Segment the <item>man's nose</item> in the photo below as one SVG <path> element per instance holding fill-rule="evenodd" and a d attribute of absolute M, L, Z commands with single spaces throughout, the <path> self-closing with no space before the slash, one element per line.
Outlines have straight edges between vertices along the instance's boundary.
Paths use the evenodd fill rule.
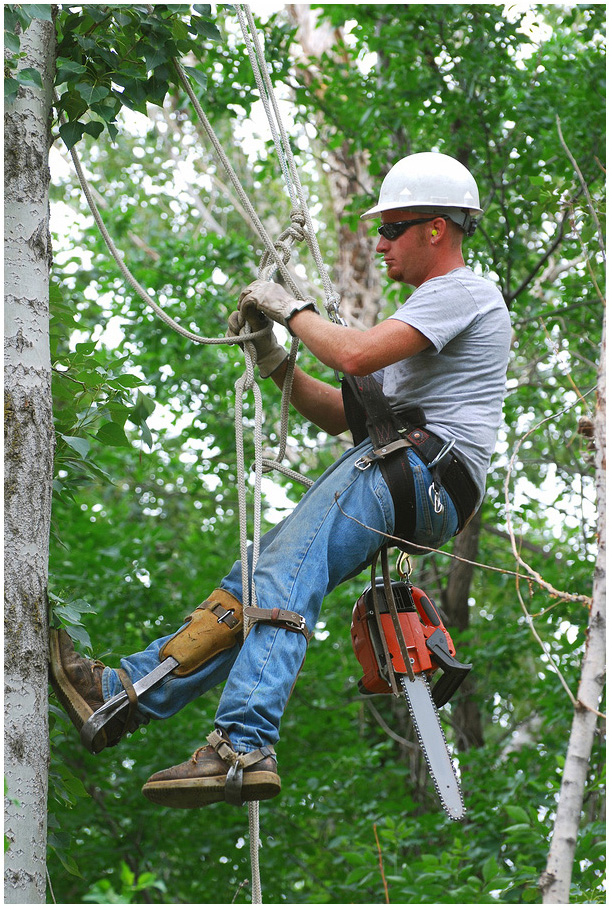
<path fill-rule="evenodd" d="M 376 253 L 382 253 L 386 251 L 386 250 L 390 248 L 390 242 L 380 234 L 376 249 Z"/>

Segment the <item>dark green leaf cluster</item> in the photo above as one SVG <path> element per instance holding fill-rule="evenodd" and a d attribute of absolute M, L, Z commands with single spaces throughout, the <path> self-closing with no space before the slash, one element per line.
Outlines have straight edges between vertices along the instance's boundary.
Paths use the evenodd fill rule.
<path fill-rule="evenodd" d="M 143 379 L 124 370 L 128 356 L 109 358 L 96 352 L 97 344 L 91 341 L 76 343 L 73 351 L 65 350 L 65 334 L 67 326 L 75 328 L 75 309 L 73 299 L 64 300 L 58 286 L 54 286 L 52 293 L 54 322 L 51 334 L 54 407 L 56 438 L 54 494 L 60 497 L 73 499 L 77 489 L 95 477 L 110 479 L 97 463 L 96 451 L 105 446 L 130 448 L 132 444 L 126 434 L 126 424 L 131 424 L 139 431 L 142 442 L 152 448 L 153 441 L 147 422 L 155 407 L 155 402 L 139 390 L 134 401 L 132 390 L 143 384 Z"/>
<path fill-rule="evenodd" d="M 4 16 L 4 94 L 5 104 L 11 105 L 14 101 L 21 86 L 42 88 L 42 79 L 39 71 L 30 67 L 19 67 L 19 61 L 25 56 L 21 50 L 20 36 L 29 26 L 33 19 L 42 19 L 46 21 L 52 21 L 51 5 L 35 4 L 7 4 L 3 6 Z"/>
<path fill-rule="evenodd" d="M 57 110 L 62 122 L 58 130 L 69 150 L 85 133 L 97 138 L 106 128 L 113 139 L 117 136 L 116 118 L 123 106 L 146 114 L 146 103 L 161 105 L 178 78 L 172 61 L 192 51 L 197 44 L 200 57 L 212 43 L 220 39 L 220 34 L 212 19 L 210 6 L 196 5 L 191 13 L 188 5 L 155 4 L 154 6 L 98 6 L 68 7 L 58 18 L 58 37 L 56 83 L 58 95 Z M 206 88 L 206 77 L 198 68 L 190 67 L 201 88 Z"/>

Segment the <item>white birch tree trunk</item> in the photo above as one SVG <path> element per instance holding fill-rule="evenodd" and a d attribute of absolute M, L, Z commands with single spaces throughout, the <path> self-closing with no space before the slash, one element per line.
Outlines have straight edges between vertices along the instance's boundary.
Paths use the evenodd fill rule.
<path fill-rule="evenodd" d="M 605 554 L 606 548 L 606 449 L 605 440 L 606 373 L 605 312 L 599 371 L 595 423 L 595 446 L 596 484 L 598 503 L 598 532 L 599 546 L 594 575 L 593 596 L 586 639 L 586 645 L 577 697 L 579 703 L 574 714 L 560 791 L 558 808 L 546 868 L 540 879 L 544 904 L 569 904 L 573 865 L 588 768 L 598 718 L 597 711 L 603 689 L 605 674 L 606 641 L 605 600 L 606 576 Z"/>
<path fill-rule="evenodd" d="M 5 903 L 44 903 L 46 890 L 46 812 L 49 754 L 48 717 L 48 650 L 47 583 L 54 440 L 52 416 L 49 340 L 49 270 L 51 253 L 48 198 L 51 91 L 55 36 L 52 22 L 35 19 L 21 37 L 21 50 L 26 53 L 19 66 L 39 70 L 44 88 L 21 87 L 15 103 L 5 108 L 5 635 L 5 720 L 4 761 L 6 788 L 5 834 L 10 844 L 5 856 Z"/>

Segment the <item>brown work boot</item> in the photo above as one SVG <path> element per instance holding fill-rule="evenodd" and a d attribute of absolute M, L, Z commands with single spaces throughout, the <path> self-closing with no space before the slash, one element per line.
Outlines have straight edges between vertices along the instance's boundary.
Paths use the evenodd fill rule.
<path fill-rule="evenodd" d="M 82 657 L 75 651 L 73 642 L 66 631 L 51 628 L 49 632 L 50 658 L 50 682 L 59 700 L 74 725 L 79 732 L 91 715 L 104 704 L 102 689 L 102 676 L 105 665 L 97 660 L 92 660 Z M 141 723 L 134 718 L 135 699 L 131 699 L 123 712 L 112 718 L 98 734 L 95 752 L 99 752 L 103 748 L 116 745 L 125 733 L 135 731 Z M 117 671 L 122 683 L 128 692 L 132 687 L 125 671 Z"/>
<path fill-rule="evenodd" d="M 151 801 L 157 804 L 174 808 L 196 808 L 223 801 L 238 805 L 250 801 L 259 801 L 273 798 L 280 792 L 281 782 L 277 772 L 277 764 L 274 751 L 270 746 L 244 754 L 235 754 L 225 734 L 211 734 L 209 742 L 217 735 L 217 746 L 209 745 L 200 747 L 187 761 L 152 775 L 142 789 L 143 794 Z"/>

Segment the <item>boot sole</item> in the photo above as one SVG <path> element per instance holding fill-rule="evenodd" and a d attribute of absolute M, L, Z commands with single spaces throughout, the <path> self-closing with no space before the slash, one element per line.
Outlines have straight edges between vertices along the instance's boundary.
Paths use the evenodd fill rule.
<path fill-rule="evenodd" d="M 142 789 L 143 795 L 153 803 L 172 808 L 198 808 L 218 802 L 225 802 L 225 774 L 213 777 L 147 782 Z M 280 778 L 272 772 L 265 771 L 257 772 L 253 771 L 245 775 L 242 790 L 242 795 L 245 802 L 267 800 L 279 795 L 281 788 Z"/>
<path fill-rule="evenodd" d="M 49 632 L 50 670 L 49 676 L 52 687 L 58 699 L 75 727 L 80 732 L 84 724 L 94 713 L 91 707 L 72 685 L 66 675 L 61 660 L 60 635 L 63 630 L 52 629 Z M 104 741 L 99 751 L 106 745 L 106 734 L 101 730 L 99 736 Z"/>

